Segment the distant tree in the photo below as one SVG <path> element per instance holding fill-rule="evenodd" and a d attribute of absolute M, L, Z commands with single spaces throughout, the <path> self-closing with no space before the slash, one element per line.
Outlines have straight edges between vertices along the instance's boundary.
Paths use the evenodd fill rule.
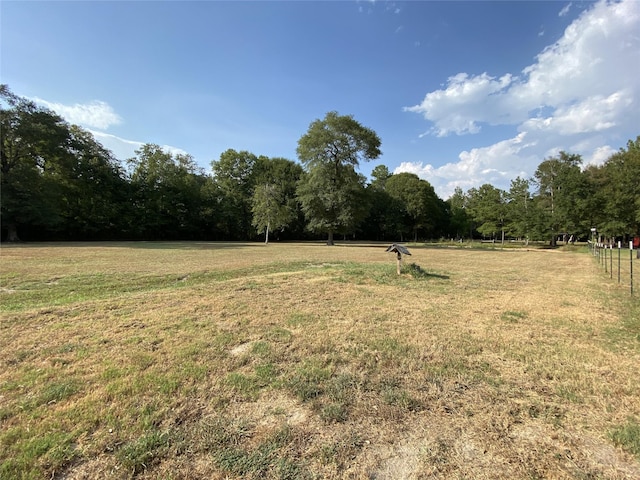
<path fill-rule="evenodd" d="M 518 238 L 522 238 L 528 244 L 531 235 L 532 219 L 532 200 L 530 190 L 530 184 L 528 180 L 519 177 L 511 181 L 510 189 L 506 194 L 506 203 L 507 221 L 506 230 L 509 235 Z"/>
<path fill-rule="evenodd" d="M 380 139 L 374 131 L 360 124 L 350 116 L 342 116 L 330 111 L 323 120 L 312 121 L 307 132 L 299 139 L 297 153 L 305 169 L 305 173 L 301 179 L 298 188 L 298 196 L 310 230 L 317 232 L 326 232 L 328 236 L 327 245 L 334 245 L 334 233 L 344 233 L 354 229 L 366 214 L 366 206 L 364 202 L 364 177 L 355 171 L 361 161 L 373 160 L 380 155 Z"/>
<path fill-rule="evenodd" d="M 472 231 L 471 221 L 467 209 L 467 196 L 459 186 L 456 187 L 452 196 L 447 200 L 449 215 L 449 227 L 452 234 L 457 238 L 463 238 L 468 235 L 470 238 L 472 235 L 471 229 Z"/>
<path fill-rule="evenodd" d="M 286 227 L 294 218 L 295 211 L 291 204 L 285 199 L 282 187 L 274 182 L 256 185 L 252 199 L 253 224 L 257 229 L 258 233 L 265 233 L 265 243 L 269 244 L 269 235 L 270 231 Z"/>
<path fill-rule="evenodd" d="M 247 151 L 238 151 L 229 149 L 221 154 L 219 160 L 211 162 L 214 180 L 221 196 L 219 200 L 218 228 L 230 239 L 247 239 L 255 235 L 252 226 L 252 198 L 257 176 L 262 160 L 255 155 Z"/>
<path fill-rule="evenodd" d="M 371 188 L 375 190 L 383 190 L 384 192 L 387 180 L 393 175 L 389 171 L 388 167 L 384 165 L 377 165 L 372 171 L 371 175 L 373 179 L 370 184 Z"/>
<path fill-rule="evenodd" d="M 599 190 L 600 205 L 595 206 L 603 210 L 604 217 L 599 229 L 608 236 L 635 235 L 640 234 L 640 135 L 635 141 L 629 140 L 626 149 L 621 149 L 609 158 L 601 168 L 603 178 Z"/>
<path fill-rule="evenodd" d="M 500 232 L 500 238 L 502 243 L 504 243 L 505 234 L 506 208 L 505 192 L 489 184 L 485 184 L 477 189 L 474 188 L 469 190 L 468 209 L 471 216 L 477 224 L 477 231 L 484 236 L 489 236 L 495 239 L 498 232 Z"/>
<path fill-rule="evenodd" d="M 617 232 L 624 231 L 623 225 L 609 215 L 606 211 L 610 205 L 608 200 L 611 190 L 608 184 L 607 175 L 603 166 L 589 165 L 583 171 L 588 190 L 585 202 L 585 209 L 584 216 L 582 220 L 584 225 L 590 229 L 595 227 L 600 234 L 613 235 Z M 591 233 L 587 236 L 591 237 Z"/>
<path fill-rule="evenodd" d="M 539 230 L 550 237 L 550 245 L 555 246 L 558 235 L 568 236 L 578 234 L 586 229 L 582 224 L 582 219 L 586 217 L 586 211 L 588 191 L 586 177 L 582 174 L 580 166 L 583 161 L 579 155 L 560 152 L 558 156 L 546 159 L 538 167 L 534 175 L 535 181 L 538 187 L 536 203 L 539 215 Z"/>
<path fill-rule="evenodd" d="M 412 232 L 414 242 L 417 242 L 419 231 L 428 236 L 433 236 L 443 229 L 445 205 L 437 196 L 431 184 L 412 173 L 404 172 L 390 176 L 386 182 L 386 192 L 400 204 L 404 214 L 404 218 L 408 220 L 408 224 L 405 223 L 405 228 L 401 228 L 401 235 L 408 231 Z"/>
<path fill-rule="evenodd" d="M 253 216 L 252 225 L 257 228 L 258 233 L 265 233 L 265 243 L 269 242 L 269 233 L 276 230 L 284 231 L 284 229 L 295 223 L 301 214 L 296 196 L 297 184 L 302 174 L 302 169 L 300 165 L 292 161 L 282 158 L 269 158 L 260 156 L 255 168 L 255 184 L 252 197 L 252 210 Z"/>
<path fill-rule="evenodd" d="M 390 196 L 386 189 L 386 182 L 391 176 L 385 166 L 380 166 L 375 168 L 372 173 L 373 179 L 367 186 L 365 191 L 366 195 L 366 203 L 368 206 L 368 212 L 366 217 L 362 224 L 362 232 L 365 238 L 371 239 L 379 241 L 384 240 L 394 240 L 402 229 L 405 213 L 400 201 Z"/>
<path fill-rule="evenodd" d="M 157 239 L 190 239 L 198 236 L 200 231 L 201 207 L 201 192 L 206 182 L 204 175 L 191 156 L 183 154 L 173 155 L 154 144 L 145 144 L 135 152 L 137 156 L 127 160 L 131 170 L 131 182 L 134 193 L 133 204 L 137 212 L 136 223 L 138 227 L 138 234 L 144 238 Z"/>

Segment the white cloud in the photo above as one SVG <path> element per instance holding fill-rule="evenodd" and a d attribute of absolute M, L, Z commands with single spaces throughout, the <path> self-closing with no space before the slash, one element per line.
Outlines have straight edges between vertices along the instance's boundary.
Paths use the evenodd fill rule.
<path fill-rule="evenodd" d="M 532 153 L 538 145 L 536 141 L 528 141 L 526 133 L 522 132 L 513 138 L 498 142 L 488 147 L 474 148 L 469 151 L 464 151 L 459 154 L 459 162 L 449 163 L 437 168 L 429 164 L 425 165 L 418 163 L 405 162 L 395 169 L 394 173 L 405 172 L 410 172 L 414 173 L 430 182 L 442 198 L 448 198 L 454 191 L 456 187 L 460 187 L 464 190 L 487 183 L 491 184 L 499 188 L 507 189 L 511 181 L 517 177 L 528 178 L 527 169 L 536 168 L 537 164 L 537 157 Z"/>
<path fill-rule="evenodd" d="M 492 77 L 485 73 L 471 77 L 465 73 L 460 73 L 449 78 L 445 89 L 436 90 L 427 94 L 421 104 L 410 107 L 405 107 L 405 111 L 420 113 L 427 119 L 435 123 L 432 132 L 438 136 L 445 136 L 451 133 L 462 134 L 480 132 L 479 122 L 503 122 L 499 119 L 509 115 L 507 108 L 501 108 L 500 103 L 495 100 L 512 82 L 512 77 L 509 73 L 499 78 Z M 492 119 L 487 118 L 485 111 L 488 107 L 493 110 Z"/>
<path fill-rule="evenodd" d="M 598 147 L 595 149 L 590 157 L 585 159 L 585 165 L 602 165 L 610 157 L 618 151 L 608 145 L 604 146 Z"/>
<path fill-rule="evenodd" d="M 457 186 L 491 184 L 508 189 L 509 182 L 524 171 L 529 177 L 541 161 L 548 156 L 563 150 L 582 155 L 586 164 L 604 162 L 606 154 L 615 151 L 609 146 L 636 136 L 640 118 L 640 77 L 637 66 L 640 62 L 640 3 L 635 0 L 616 2 L 601 0 L 570 24 L 560 39 L 540 52 L 535 62 L 517 74 L 506 73 L 499 77 L 484 73 L 476 75 L 461 72 L 449 78 L 442 88 L 426 94 L 422 102 L 404 110 L 420 114 L 432 124 L 427 134 L 436 136 L 476 134 L 497 125 L 509 126 L 520 133 L 515 137 L 460 153 L 458 161 L 436 168 L 419 164 L 402 164 L 397 171 L 414 171 L 431 182 L 439 193 L 445 197 Z M 563 9 L 565 16 L 570 4 Z"/>
<path fill-rule="evenodd" d="M 70 123 L 89 128 L 107 129 L 111 126 L 120 124 L 122 121 L 121 117 L 114 111 L 112 107 L 105 102 L 96 100 L 89 103 L 83 104 L 77 103 L 73 105 L 66 105 L 47 101 L 36 97 L 33 101 L 46 107 L 52 110 L 64 118 Z"/>
<path fill-rule="evenodd" d="M 52 110 L 72 124 L 80 125 L 88 130 L 100 144 L 112 152 L 117 159 L 124 160 L 134 157 L 135 151 L 147 143 L 152 143 L 125 139 L 121 137 L 103 131 L 114 125 L 122 124 L 122 118 L 104 101 L 94 101 L 84 104 L 77 103 L 73 105 L 66 105 L 49 101 L 35 97 L 33 101 Z M 188 153 L 182 149 L 168 145 L 160 145 L 163 150 L 174 155 L 187 155 Z"/>
<path fill-rule="evenodd" d="M 572 3 L 571 2 L 564 7 L 561 10 L 558 14 L 559 17 L 563 17 L 566 16 L 569 12 L 570 8 L 572 7 Z"/>
<path fill-rule="evenodd" d="M 99 142 L 113 153 L 115 157 L 121 160 L 125 160 L 135 156 L 135 151 L 142 147 L 146 143 L 151 143 L 124 139 L 115 135 L 93 130 L 89 130 Z M 188 153 L 180 148 L 168 145 L 160 145 L 163 151 L 170 153 L 174 156 L 179 155 L 188 155 Z"/>

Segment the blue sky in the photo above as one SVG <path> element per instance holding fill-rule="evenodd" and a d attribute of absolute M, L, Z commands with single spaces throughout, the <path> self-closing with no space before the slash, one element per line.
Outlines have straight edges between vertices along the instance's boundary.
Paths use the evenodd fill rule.
<path fill-rule="evenodd" d="M 383 156 L 359 167 L 366 176 L 377 164 L 387 165 L 392 172 L 410 171 L 429 181 L 444 200 L 459 186 L 464 190 L 487 183 L 506 190 L 517 175 L 528 179 L 541 161 L 562 150 L 582 155 L 585 163 L 600 163 L 640 133 L 640 2 L 636 0 L 585 2 L 536 1 L 406 2 L 361 1 L 160 2 L 138 1 L 33 2 L 4 0 L 0 4 L 0 79 L 15 93 L 48 106 L 71 122 L 85 127 L 120 159 L 127 159 L 143 142 L 190 154 L 206 170 L 228 148 L 295 160 L 297 142 L 312 121 L 333 110 L 350 115 L 381 136 Z"/>

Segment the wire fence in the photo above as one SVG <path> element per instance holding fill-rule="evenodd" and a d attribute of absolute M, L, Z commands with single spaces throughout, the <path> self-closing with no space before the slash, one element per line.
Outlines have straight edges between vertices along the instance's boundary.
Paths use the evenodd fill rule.
<path fill-rule="evenodd" d="M 596 242 L 592 243 L 592 253 L 606 274 L 613 280 L 622 286 L 627 285 L 631 295 L 638 294 L 634 290 L 634 262 L 636 269 L 635 275 L 638 276 L 640 267 L 637 262 L 640 257 L 640 251 L 638 248 L 634 249 L 634 245 L 631 240 L 627 246 L 620 242 L 616 244 L 610 243 L 600 243 Z M 636 291 L 639 286 L 635 285 Z"/>

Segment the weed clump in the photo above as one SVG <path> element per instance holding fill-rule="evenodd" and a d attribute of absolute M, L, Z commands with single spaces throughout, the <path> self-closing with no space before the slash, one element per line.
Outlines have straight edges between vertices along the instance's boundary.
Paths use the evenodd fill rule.
<path fill-rule="evenodd" d="M 429 275 L 427 271 L 426 271 L 416 263 L 412 263 L 408 265 L 408 273 L 413 277 L 419 279 L 423 278 L 427 278 Z"/>

